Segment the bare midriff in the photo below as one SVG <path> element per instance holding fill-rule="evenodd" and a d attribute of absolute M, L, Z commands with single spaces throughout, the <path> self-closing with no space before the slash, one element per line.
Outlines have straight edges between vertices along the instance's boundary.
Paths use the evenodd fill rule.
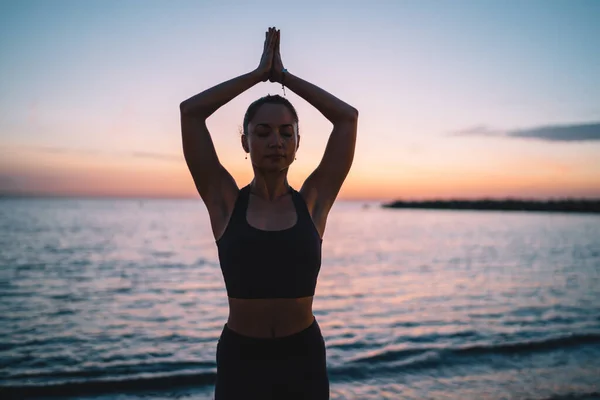
<path fill-rule="evenodd" d="M 300 298 L 260 299 L 241 299 L 229 297 L 229 316 L 227 322 L 227 327 L 237 333 L 247 336 L 261 338 L 271 338 L 288 336 L 301 331 L 311 325 L 314 319 L 312 311 L 313 296 Z"/>

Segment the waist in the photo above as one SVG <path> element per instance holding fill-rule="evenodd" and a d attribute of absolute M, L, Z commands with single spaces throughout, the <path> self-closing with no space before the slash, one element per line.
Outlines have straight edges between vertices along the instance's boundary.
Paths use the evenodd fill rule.
<path fill-rule="evenodd" d="M 304 297 L 293 299 L 245 299 L 229 298 L 229 316 L 226 324 L 229 329 L 241 335 L 256 338 L 274 338 L 288 336 L 301 331 L 309 326 L 314 320 L 312 309 L 313 297 Z"/>
<path fill-rule="evenodd" d="M 313 315 L 312 321 L 307 327 L 295 333 L 284 336 L 272 338 L 262 338 L 246 336 L 235 331 L 225 324 L 221 333 L 217 347 L 218 360 L 222 360 L 232 357 L 237 360 L 241 359 L 246 360 L 285 360 L 296 359 L 304 357 L 318 356 L 324 358 L 325 354 L 325 343 L 318 322 Z"/>

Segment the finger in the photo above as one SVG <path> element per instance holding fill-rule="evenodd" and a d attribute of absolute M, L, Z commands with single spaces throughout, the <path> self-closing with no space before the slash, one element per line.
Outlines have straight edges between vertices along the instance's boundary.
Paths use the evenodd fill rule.
<path fill-rule="evenodd" d="M 278 52 L 280 48 L 280 31 L 277 31 L 277 44 L 276 48 Z"/>
<path fill-rule="evenodd" d="M 269 48 L 271 46 L 272 36 L 272 30 L 273 29 L 269 28 L 266 34 L 265 47 L 265 48 Z"/>
<path fill-rule="evenodd" d="M 275 38 L 275 34 L 276 33 L 272 32 L 270 37 L 269 44 L 269 48 L 272 49 L 274 48 L 275 40 L 276 40 Z"/>

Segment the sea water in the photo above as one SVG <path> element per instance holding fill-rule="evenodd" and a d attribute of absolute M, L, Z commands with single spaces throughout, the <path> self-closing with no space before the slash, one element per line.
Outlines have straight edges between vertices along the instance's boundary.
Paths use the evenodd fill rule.
<path fill-rule="evenodd" d="M 324 237 L 322 267 L 313 308 L 325 337 L 332 399 L 583 399 L 600 397 L 600 216 L 580 214 L 412 210 L 383 209 L 377 203 L 339 202 L 332 208 Z M 7 199 L 0 199 L 0 398 L 47 397 L 87 399 L 212 399 L 215 370 L 216 341 L 227 318 L 227 298 L 206 210 L 201 200 L 43 199 Z"/>

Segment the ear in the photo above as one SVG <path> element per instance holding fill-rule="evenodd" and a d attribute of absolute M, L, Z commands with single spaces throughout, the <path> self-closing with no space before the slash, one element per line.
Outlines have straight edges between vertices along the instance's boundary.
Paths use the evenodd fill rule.
<path fill-rule="evenodd" d="M 247 136 L 246 134 L 242 134 L 241 137 L 241 143 L 243 148 L 246 153 L 249 153 L 249 147 L 248 143 Z"/>
<path fill-rule="evenodd" d="M 297 136 L 297 144 L 296 151 L 298 151 L 300 143 L 300 140 L 301 138 L 299 134 Z"/>

